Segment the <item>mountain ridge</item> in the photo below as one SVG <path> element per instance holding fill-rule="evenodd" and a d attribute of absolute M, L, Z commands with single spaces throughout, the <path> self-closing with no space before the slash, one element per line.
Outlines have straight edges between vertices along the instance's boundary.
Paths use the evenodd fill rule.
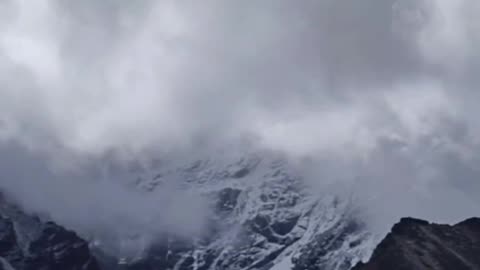
<path fill-rule="evenodd" d="M 75 236 L 75 240 L 83 246 L 87 243 L 89 256 L 96 256 L 96 262 L 102 270 L 155 270 L 159 267 L 176 270 L 254 270 L 315 270 L 319 269 L 336 270 L 365 269 L 370 270 L 379 268 L 368 268 L 376 261 L 383 246 L 399 249 L 394 245 L 388 244 L 390 240 L 410 235 L 413 230 L 422 232 L 432 224 L 419 219 L 404 218 L 394 225 L 390 233 L 375 250 L 375 254 L 371 256 L 380 239 L 370 231 L 354 200 L 325 192 L 318 195 L 318 189 L 312 189 L 302 176 L 282 159 L 271 159 L 253 155 L 241 157 L 197 160 L 176 166 L 170 164 L 143 173 L 135 172 L 136 176 L 127 185 L 136 192 L 154 197 L 166 194 L 161 190 L 175 188 L 205 199 L 210 209 L 205 224 L 206 230 L 201 235 L 187 236 L 166 230 L 153 235 L 147 234 L 134 227 L 124 235 L 116 234 L 116 230 L 108 230 L 112 235 L 104 235 L 87 231 L 77 231 L 81 237 Z M 24 228 L 22 235 L 38 234 L 46 224 L 61 233 L 64 229 L 53 223 L 47 223 L 49 217 L 38 218 L 29 216 L 1 201 L 0 214 L 8 217 Z M 458 233 L 473 234 L 479 219 L 471 218 L 455 225 Z M 108 247 L 116 245 L 111 240 L 130 243 L 135 253 L 117 253 Z M 151 237 L 148 245 L 141 244 L 145 237 Z M 172 203 L 164 199 L 165 204 L 182 202 L 175 198 Z M 42 238 L 42 245 L 48 245 L 48 238 Z M 408 256 L 403 260 L 416 259 L 416 256 Z M 174 228 L 183 224 L 171 224 Z M 200 224 L 186 224 L 190 226 L 200 226 Z M 373 258 L 368 262 L 363 264 L 369 257 Z"/>
<path fill-rule="evenodd" d="M 453 225 L 438 224 L 415 218 L 402 218 L 398 223 L 394 225 L 391 231 L 376 248 L 369 262 L 357 264 L 352 270 L 377 270 L 384 269 L 399 270 L 434 269 L 432 270 L 455 269 L 459 270 L 466 269 L 480 269 L 480 218 L 473 217 Z"/>
<path fill-rule="evenodd" d="M 480 269 L 480 218 L 472 217 L 453 225 L 439 224 L 411 217 L 401 218 L 382 241 L 378 244 L 369 260 L 365 263 L 358 261 L 355 266 L 341 252 L 352 253 L 361 242 L 345 241 L 349 237 L 357 233 L 362 224 L 352 220 L 339 219 L 323 232 L 304 245 L 298 244 L 302 237 L 285 242 L 280 246 L 257 261 L 249 261 L 248 254 L 255 257 L 255 252 L 251 250 L 243 256 L 244 249 L 239 249 L 240 253 L 232 257 L 225 256 L 229 264 L 219 263 L 219 256 L 213 248 L 205 254 L 204 262 L 201 261 L 202 252 L 195 243 L 175 241 L 172 237 L 159 241 L 141 258 L 135 261 L 121 262 L 109 256 L 82 239 L 75 233 L 49 221 L 43 221 L 36 217 L 25 214 L 21 210 L 2 200 L 0 210 L 0 269 L 5 270 L 125 270 L 176 269 L 180 270 L 237 269 L 246 261 L 251 263 L 244 265 L 244 269 L 296 270 L 339 269 L 366 270 L 418 270 L 422 269 L 445 270 L 449 269 L 468 270 Z M 267 220 L 258 217 L 249 225 L 253 231 L 248 232 L 264 237 L 265 241 L 278 241 L 266 228 Z M 221 197 L 229 203 L 220 205 L 231 210 L 231 196 L 222 193 Z M 350 249 L 339 248 L 347 243 Z M 288 255 L 279 258 L 283 252 Z"/>
<path fill-rule="evenodd" d="M 99 257 L 100 264 L 121 269 L 137 269 L 141 270 L 156 269 L 158 265 L 164 265 L 176 270 L 251 269 L 271 269 L 281 262 L 299 268 L 305 266 L 338 270 L 347 270 L 357 262 L 369 256 L 370 251 L 373 247 L 371 236 L 365 225 L 356 215 L 356 208 L 350 200 L 342 199 L 333 194 L 320 195 L 306 184 L 304 179 L 284 160 L 252 154 L 248 156 L 195 160 L 175 166 L 168 162 L 165 166 L 141 174 L 137 171 L 128 186 L 137 192 L 153 197 L 166 194 L 161 190 L 173 188 L 181 190 L 187 194 L 197 194 L 207 201 L 210 209 L 206 221 L 206 230 L 202 234 L 191 237 L 166 231 L 150 235 L 132 228 L 127 235 L 115 235 L 105 236 L 84 231 L 79 234 L 90 242 L 91 248 Z M 108 241 L 123 238 L 134 245 L 130 250 L 141 251 L 122 256 L 109 248 L 117 243 Z M 149 246 L 143 246 L 141 240 L 146 237 L 152 237 Z M 165 203 L 184 203 L 176 198 L 171 202 L 164 200 Z M 183 224 L 172 224 L 174 229 Z M 106 233 L 116 233 L 114 229 Z"/>

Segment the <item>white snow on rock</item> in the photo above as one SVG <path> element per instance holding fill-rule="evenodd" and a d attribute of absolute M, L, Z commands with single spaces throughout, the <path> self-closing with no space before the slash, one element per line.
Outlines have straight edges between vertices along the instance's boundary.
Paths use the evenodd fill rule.
<path fill-rule="evenodd" d="M 282 158 L 271 158 L 263 153 L 238 156 L 224 156 L 181 163 L 167 162 L 155 169 L 147 171 L 136 180 L 135 184 L 138 189 L 150 193 L 161 193 L 162 187 L 173 186 L 212 198 L 212 206 L 216 211 L 211 218 L 213 231 L 210 238 L 192 241 L 191 246 L 180 251 L 167 248 L 169 256 L 178 258 L 169 262 L 177 269 L 193 269 L 197 270 L 220 269 L 271 269 L 275 270 L 304 269 L 308 266 L 321 269 L 342 270 L 349 269 L 359 261 L 369 257 L 377 240 L 367 229 L 359 219 L 353 202 L 347 198 L 340 198 L 334 194 L 326 195 L 310 187 L 294 169 Z M 148 260 L 149 255 L 145 253 L 144 260 Z"/>

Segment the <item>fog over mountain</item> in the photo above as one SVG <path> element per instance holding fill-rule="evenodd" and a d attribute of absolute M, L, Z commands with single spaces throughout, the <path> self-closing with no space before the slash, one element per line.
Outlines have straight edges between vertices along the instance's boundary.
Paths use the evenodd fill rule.
<path fill-rule="evenodd" d="M 138 175 L 159 165 L 180 164 L 208 157 L 239 156 L 252 152 L 285 157 L 318 193 L 352 196 L 373 230 L 385 231 L 400 215 L 411 215 L 443 222 L 453 222 L 480 213 L 479 207 L 480 95 L 480 2 L 475 0 L 337 0 L 297 1 L 275 0 L 258 1 L 182 0 L 95 0 L 73 1 L 47 0 L 0 0 L 0 189 L 31 211 L 43 213 L 72 228 L 89 231 L 116 225 L 119 232 L 133 227 L 153 234 L 168 231 L 186 235 L 199 234 L 210 208 L 204 199 L 171 185 L 152 195 L 139 194 L 128 187 Z"/>

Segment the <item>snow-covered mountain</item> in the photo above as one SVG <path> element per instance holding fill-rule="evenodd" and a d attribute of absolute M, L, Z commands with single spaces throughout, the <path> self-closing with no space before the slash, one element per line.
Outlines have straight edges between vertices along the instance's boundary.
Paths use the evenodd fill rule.
<path fill-rule="evenodd" d="M 158 204 L 160 218 L 152 217 L 151 221 L 146 217 L 149 229 L 158 227 L 153 233 L 143 227 L 127 226 L 129 220 L 118 219 L 122 223 L 110 223 L 110 227 L 97 230 L 84 230 L 64 224 L 69 229 L 73 229 L 90 243 L 90 249 L 97 259 L 101 269 L 148 270 L 152 269 L 199 270 L 229 269 L 236 270 L 259 269 L 286 270 L 320 269 L 337 270 L 348 270 L 361 260 L 367 260 L 379 239 L 368 228 L 354 200 L 347 196 L 321 191 L 305 178 L 303 172 L 278 155 L 261 154 L 236 155 L 226 154 L 208 158 L 175 159 L 182 162 L 167 161 L 157 162 L 151 168 L 130 171 L 129 181 L 123 183 L 136 194 L 151 198 L 163 198 L 163 200 L 152 200 L 152 204 Z M 50 219 L 41 215 L 39 219 L 34 219 L 37 228 Z M 25 218 L 19 214 L 9 218 L 18 223 Z M 98 220 L 103 217 L 91 217 Z"/>
<path fill-rule="evenodd" d="M 198 270 L 221 269 L 271 269 L 275 270 L 292 269 L 325 269 L 338 270 L 349 269 L 360 260 L 368 259 L 377 239 L 369 231 L 357 213 L 357 209 L 351 200 L 334 194 L 321 193 L 314 189 L 282 158 L 268 159 L 261 155 L 252 155 L 232 157 L 227 155 L 221 158 L 197 160 L 180 164 L 167 163 L 155 169 L 138 174 L 132 184 L 137 190 L 151 195 L 174 186 L 192 194 L 200 194 L 208 201 L 210 210 L 205 227 L 201 234 L 191 237 L 166 232 L 157 238 L 152 245 L 134 255 L 119 259 L 122 269 L 185 269 Z M 97 248 L 102 249 L 102 242 L 97 240 Z M 108 267 L 113 267 L 111 260 Z"/>

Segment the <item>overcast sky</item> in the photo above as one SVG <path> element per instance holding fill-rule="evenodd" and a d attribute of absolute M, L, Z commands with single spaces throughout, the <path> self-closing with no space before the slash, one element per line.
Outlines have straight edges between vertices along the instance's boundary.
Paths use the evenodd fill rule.
<path fill-rule="evenodd" d="M 429 201 L 421 213 L 445 219 L 475 214 L 478 204 L 479 185 L 480 91 L 480 2 L 476 0 L 316 0 L 297 1 L 277 0 L 254 1 L 195 0 L 102 0 L 67 1 L 55 0 L 0 0 L 0 134 L 1 158 L 5 167 L 0 173 L 0 188 L 25 191 L 25 186 L 37 186 L 28 172 L 39 166 L 49 173 L 56 168 L 76 168 L 87 162 L 109 159 L 120 161 L 152 158 L 173 153 L 225 148 L 246 140 L 255 147 L 285 152 L 296 162 L 307 157 L 324 165 L 322 171 L 305 169 L 312 178 L 336 178 L 347 171 L 351 179 L 366 179 L 358 185 L 403 209 L 403 214 L 414 208 L 401 206 L 413 201 L 392 191 L 408 185 L 404 190 L 419 189 L 436 198 Z"/>
<path fill-rule="evenodd" d="M 373 146 L 380 132 L 395 133 L 406 140 L 413 140 L 423 133 L 443 133 L 434 126 L 446 116 L 465 123 L 474 137 L 478 126 L 475 119 L 479 57 L 476 49 L 479 41 L 478 2 L 471 0 L 430 0 L 412 1 L 377 0 L 355 1 L 350 0 L 286 1 L 239 2 L 227 1 L 133 1 L 115 0 L 70 2 L 51 0 L 36 1 L 2 0 L 0 28 L 1 141 L 14 140 L 33 149 L 55 155 L 60 151 L 83 155 L 100 155 L 113 150 L 131 155 L 155 148 L 164 149 L 194 145 L 199 141 L 210 141 L 248 135 L 271 147 L 290 148 L 289 151 L 300 152 L 335 147 L 350 143 L 362 148 Z"/>

